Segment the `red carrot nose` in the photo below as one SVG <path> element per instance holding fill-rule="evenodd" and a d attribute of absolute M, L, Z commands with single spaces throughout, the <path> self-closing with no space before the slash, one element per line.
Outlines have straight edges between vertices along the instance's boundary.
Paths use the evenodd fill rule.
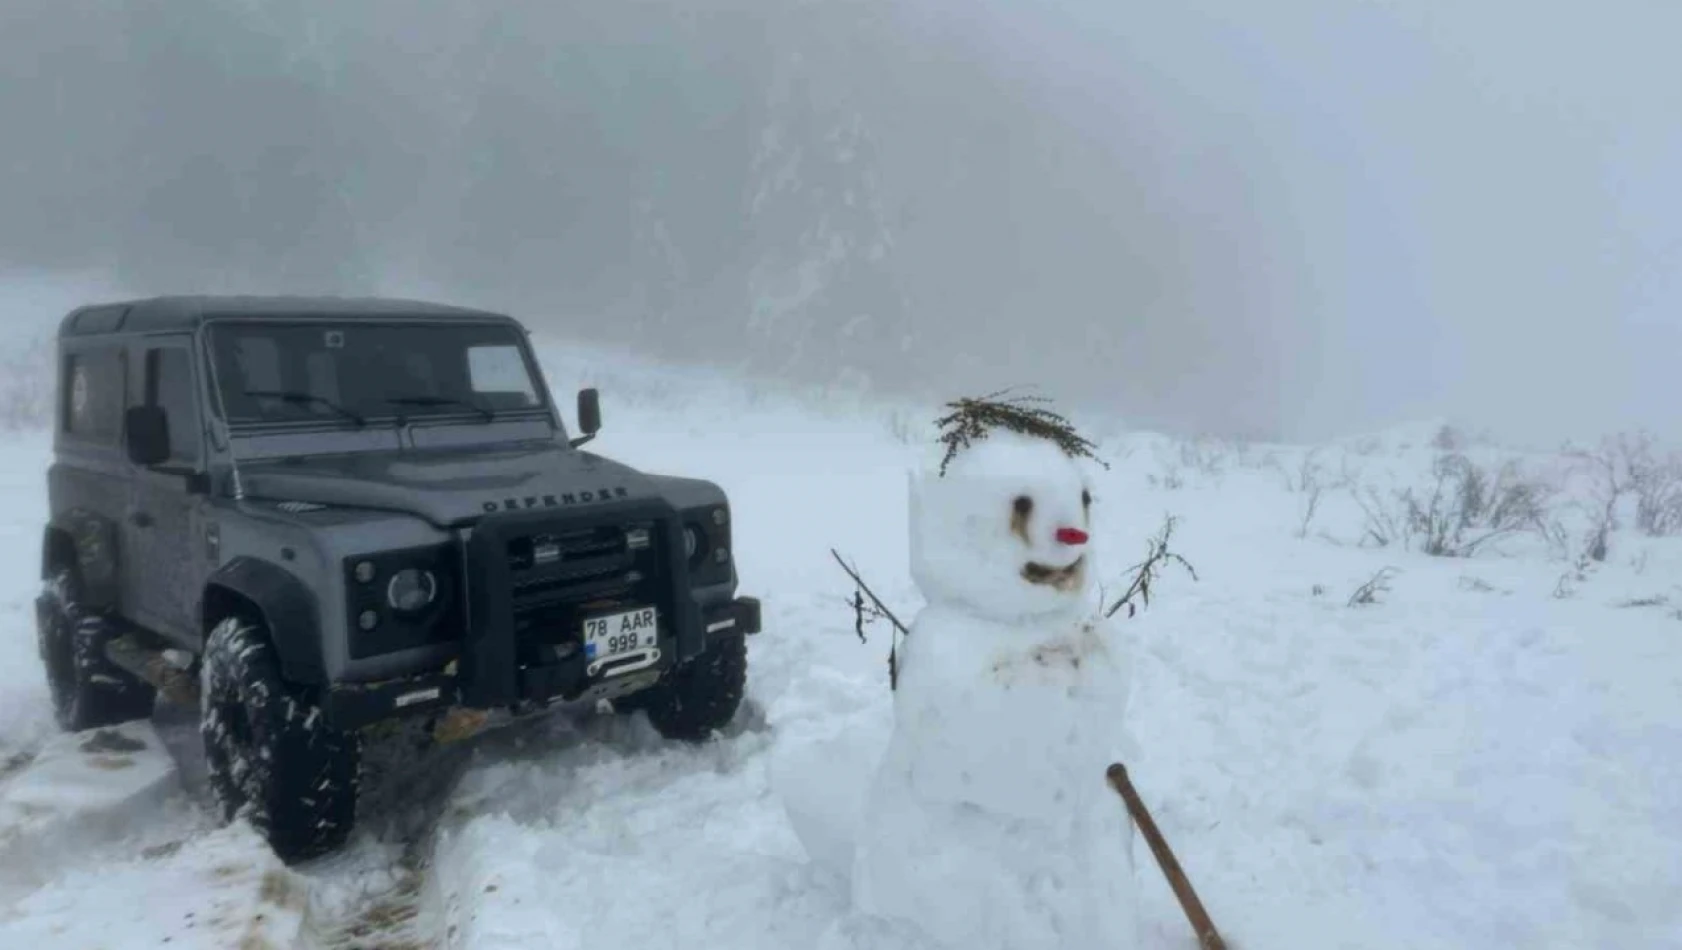
<path fill-rule="evenodd" d="M 1067 545 L 1081 545 L 1086 543 L 1089 539 L 1087 532 L 1076 528 L 1064 527 L 1057 530 L 1055 537 L 1059 543 Z"/>

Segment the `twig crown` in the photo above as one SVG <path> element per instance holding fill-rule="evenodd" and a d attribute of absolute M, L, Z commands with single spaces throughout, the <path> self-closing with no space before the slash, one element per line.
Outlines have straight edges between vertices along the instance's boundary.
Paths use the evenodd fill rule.
<path fill-rule="evenodd" d="M 951 462 L 959 452 L 986 438 L 997 428 L 1052 442 L 1071 458 L 1087 458 L 1108 469 L 1109 465 L 1094 454 L 1095 444 L 1079 434 L 1065 417 L 1045 407 L 1051 400 L 1037 396 L 1006 396 L 1011 390 L 1003 390 L 980 397 L 959 399 L 944 405 L 950 412 L 935 421 L 941 431 L 939 441 L 947 447 L 938 472 L 943 477 Z"/>

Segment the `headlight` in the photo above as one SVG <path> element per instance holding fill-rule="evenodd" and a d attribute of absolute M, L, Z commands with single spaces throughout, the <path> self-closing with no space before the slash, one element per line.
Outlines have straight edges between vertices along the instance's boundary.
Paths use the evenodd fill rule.
<path fill-rule="evenodd" d="M 415 613 L 431 605 L 437 597 L 438 587 L 436 577 L 431 571 L 412 568 L 400 571 L 393 575 L 387 587 L 387 599 L 390 606 L 401 613 Z"/>
<path fill-rule="evenodd" d="M 695 556 L 701 545 L 701 539 L 699 529 L 693 526 L 685 525 L 685 534 L 686 557 L 692 560 Z"/>

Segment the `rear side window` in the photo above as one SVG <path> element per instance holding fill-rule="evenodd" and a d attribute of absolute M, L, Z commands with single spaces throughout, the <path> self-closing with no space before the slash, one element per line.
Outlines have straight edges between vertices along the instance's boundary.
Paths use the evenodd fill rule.
<path fill-rule="evenodd" d="M 62 367 L 61 416 L 65 433 L 79 439 L 101 444 L 115 444 L 120 432 L 126 382 L 126 353 L 119 347 L 98 347 L 67 354 Z"/>
<path fill-rule="evenodd" d="M 146 360 L 146 401 L 148 405 L 163 408 L 168 419 L 172 461 L 191 464 L 199 461 L 199 428 L 189 350 L 178 346 L 148 350 Z"/>

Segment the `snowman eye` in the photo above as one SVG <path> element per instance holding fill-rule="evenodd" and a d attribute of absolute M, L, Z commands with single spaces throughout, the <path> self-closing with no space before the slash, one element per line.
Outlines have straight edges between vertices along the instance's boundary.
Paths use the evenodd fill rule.
<path fill-rule="evenodd" d="M 1032 499 L 1024 495 L 1016 498 L 1013 504 L 1013 514 L 1011 518 L 1011 531 L 1025 544 L 1032 547 L 1032 540 L 1028 530 L 1028 524 L 1033 505 Z"/>

